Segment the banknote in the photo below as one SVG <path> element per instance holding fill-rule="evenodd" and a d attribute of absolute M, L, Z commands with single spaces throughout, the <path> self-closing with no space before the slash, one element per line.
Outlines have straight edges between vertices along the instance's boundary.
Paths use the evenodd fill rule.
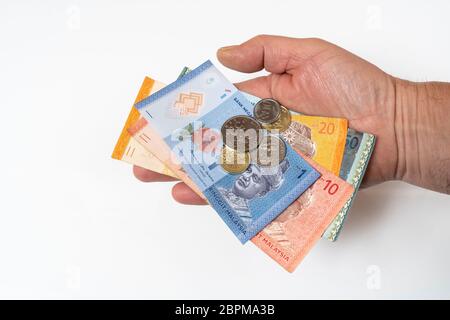
<path fill-rule="evenodd" d="M 306 155 L 312 156 L 313 160 L 323 167 L 331 171 L 337 175 L 341 164 L 345 144 L 347 128 L 347 120 L 340 118 L 323 117 L 302 115 L 292 111 L 292 122 L 298 122 L 304 126 L 305 132 L 312 139 L 307 142 L 301 141 L 304 136 L 299 136 L 297 143 L 302 143 L 303 148 L 299 148 Z M 172 171 L 150 152 L 143 148 L 140 143 L 136 146 L 137 142 L 125 129 L 120 138 L 126 138 L 126 141 L 133 145 L 124 156 L 124 160 L 151 170 L 173 176 L 176 176 Z M 125 127 L 129 128 L 140 121 L 139 112 L 133 107 Z M 252 104 L 256 104 L 261 98 L 242 92 Z M 283 136 L 290 143 L 290 136 L 295 127 L 295 123 Z M 178 77 L 179 78 L 183 76 L 191 70 L 187 67 L 184 67 Z M 142 87 L 148 87 L 147 83 L 153 83 L 155 81 L 147 77 Z M 136 128 L 143 124 L 140 122 L 132 131 L 137 132 Z M 126 158 L 126 154 L 135 156 Z M 144 98 L 140 95 L 139 101 Z M 138 161 L 142 159 L 147 162 Z"/>
<path fill-rule="evenodd" d="M 345 147 L 348 124 L 347 119 L 339 118 L 302 115 L 298 114 L 292 114 L 292 121 L 299 123 L 309 128 L 311 140 L 313 141 L 313 146 L 311 149 L 311 158 L 321 166 L 338 176 L 340 171 L 342 161 Z"/>
<path fill-rule="evenodd" d="M 177 176 L 162 162 L 132 137 L 128 131 L 128 128 L 132 126 L 140 120 L 141 116 L 139 112 L 134 108 L 134 104 L 145 98 L 156 91 L 160 89 L 159 82 L 156 82 L 149 77 L 145 77 L 137 96 L 126 121 L 113 151 L 112 158 L 124 161 L 131 164 L 139 166 L 152 171 L 171 176 L 177 178 Z M 187 67 L 184 67 L 177 78 L 179 78 L 183 76 L 191 70 Z"/>
<path fill-rule="evenodd" d="M 311 158 L 322 167 L 330 171 L 338 176 L 340 171 L 344 150 L 345 148 L 348 123 L 347 119 L 341 118 L 331 117 L 311 116 L 300 114 L 296 112 L 290 111 L 292 122 L 288 129 L 282 135 L 284 139 L 297 149 L 301 150 L 303 154 Z M 247 93 L 243 93 L 248 100 L 254 105 L 261 99 Z"/>
<path fill-rule="evenodd" d="M 166 165 L 174 174 L 178 178 L 188 185 L 194 192 L 198 194 L 201 198 L 205 199 L 205 196 L 189 177 L 181 165 L 172 154 L 172 150 L 168 146 L 160 137 L 151 126 L 148 125 L 148 121 L 143 117 L 140 117 L 138 121 L 131 125 L 128 129 L 129 134 L 149 153 L 155 155 L 160 163 Z"/>
<path fill-rule="evenodd" d="M 191 70 L 191 68 L 185 66 L 180 73 L 177 79 L 178 79 L 182 77 L 186 74 L 190 72 Z"/>
<path fill-rule="evenodd" d="M 175 174 L 163 163 L 159 159 L 149 152 L 128 133 L 128 128 L 137 121 L 141 117 L 139 112 L 132 106 L 127 119 L 119 136 L 112 154 L 112 158 L 123 161 L 163 174 L 175 177 Z M 135 103 L 142 100 L 161 88 L 154 80 L 146 76 L 135 99 Z"/>
<path fill-rule="evenodd" d="M 251 240 L 256 245 L 289 272 L 293 272 L 298 265 L 317 241 L 320 239 L 324 231 L 330 223 L 336 216 L 345 203 L 351 198 L 354 189 L 353 186 L 338 177 L 331 172 L 323 168 L 307 157 L 304 158 L 317 170 L 321 173 L 321 177 L 280 215 L 274 220 Z"/>
<path fill-rule="evenodd" d="M 286 208 L 320 177 L 319 172 L 293 150 L 289 145 L 285 144 L 285 156 L 277 165 L 266 167 L 253 163 L 242 174 L 231 174 L 224 170 L 220 164 L 220 153 L 217 148 L 222 148 L 223 142 L 220 133 L 224 122 L 236 116 L 252 116 L 254 106 L 208 61 L 178 80 L 138 103 L 135 106 L 148 123 L 148 127 L 162 138 L 172 152 L 173 162 L 179 162 L 184 170 L 240 241 L 244 243 L 253 237 Z M 215 147 L 207 151 L 202 142 L 197 143 L 194 138 L 198 132 L 215 132 L 219 134 L 215 140 Z"/>
<path fill-rule="evenodd" d="M 344 156 L 339 176 L 351 184 L 354 188 L 352 196 L 345 204 L 333 221 L 322 236 L 332 241 L 338 240 L 337 239 L 356 194 L 364 175 L 372 154 L 375 145 L 376 139 L 374 135 L 367 133 L 359 132 L 353 129 L 349 128 L 347 134 Z"/>
<path fill-rule="evenodd" d="M 146 119 L 140 115 L 136 108 L 132 107 L 139 115 L 135 121 L 128 125 L 127 131 L 134 141 L 138 143 L 145 151 L 148 154 L 155 159 L 152 163 L 152 166 L 148 166 L 147 169 L 158 172 L 157 168 L 163 166 L 169 169 L 173 176 L 178 178 L 184 182 L 196 193 L 202 198 L 206 200 L 205 196 L 203 194 L 188 176 L 179 163 L 172 161 L 171 151 L 167 147 L 166 145 L 154 131 L 151 127 L 148 127 Z M 166 86 L 161 82 L 147 77 L 147 79 L 151 79 L 158 90 Z M 177 79 L 180 78 L 190 71 L 190 68 L 184 67 L 179 75 Z"/>
<path fill-rule="evenodd" d="M 375 138 L 372 134 L 358 132 L 350 128 L 347 129 L 347 120 L 340 118 L 334 118 L 310 116 L 303 115 L 296 112 L 291 112 L 292 116 L 292 122 L 289 128 L 283 134 L 286 140 L 295 148 L 300 151 L 306 156 L 311 158 L 318 164 L 351 184 L 354 188 L 352 196 L 344 205 L 321 237 L 333 241 L 337 240 L 337 238 L 362 180 L 372 152 L 375 144 Z M 257 97 L 247 94 L 244 95 L 254 104 L 260 99 Z"/>

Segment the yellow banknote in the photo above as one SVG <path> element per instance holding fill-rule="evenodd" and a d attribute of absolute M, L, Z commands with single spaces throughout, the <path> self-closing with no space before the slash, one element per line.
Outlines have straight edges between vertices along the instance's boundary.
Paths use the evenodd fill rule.
<path fill-rule="evenodd" d="M 130 112 L 119 137 L 112 154 L 112 158 L 120 160 L 163 174 L 175 177 L 177 176 L 164 164 L 131 136 L 127 129 L 133 124 L 137 122 L 141 117 L 139 112 L 132 106 Z M 159 83 L 150 78 L 146 77 L 143 82 L 135 101 L 137 103 L 160 89 Z"/>
<path fill-rule="evenodd" d="M 342 161 L 345 147 L 348 124 L 346 119 L 339 118 L 312 116 L 303 115 L 292 113 L 292 122 L 288 130 L 283 133 L 284 138 L 295 147 L 311 158 L 320 165 L 338 176 Z"/>

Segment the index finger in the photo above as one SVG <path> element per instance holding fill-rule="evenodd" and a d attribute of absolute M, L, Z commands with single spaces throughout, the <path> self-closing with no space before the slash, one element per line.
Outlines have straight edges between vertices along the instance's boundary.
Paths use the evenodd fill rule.
<path fill-rule="evenodd" d="M 133 172 L 136 178 L 141 181 L 144 182 L 161 182 L 174 181 L 178 181 L 178 179 L 162 174 L 153 171 L 134 165 L 133 168 Z"/>

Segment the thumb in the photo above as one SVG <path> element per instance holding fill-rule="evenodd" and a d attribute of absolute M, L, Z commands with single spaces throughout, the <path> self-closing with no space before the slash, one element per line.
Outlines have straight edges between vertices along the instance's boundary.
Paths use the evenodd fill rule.
<path fill-rule="evenodd" d="M 289 73 L 289 69 L 295 67 L 299 61 L 305 60 L 319 50 L 322 46 L 320 42 L 313 39 L 305 39 L 266 35 L 259 35 L 239 45 L 234 45 L 221 48 L 217 51 L 218 60 L 227 67 L 242 72 L 255 72 L 264 69 L 270 73 L 281 74 L 286 72 Z"/>
<path fill-rule="evenodd" d="M 290 38 L 278 36 L 263 35 L 259 35 L 239 45 L 234 45 L 221 48 L 217 51 L 218 60 L 227 67 L 241 72 L 245 72 L 249 73 L 258 71 L 264 68 L 269 72 L 276 73 L 285 73 L 287 64 L 293 52 L 299 39 Z"/>

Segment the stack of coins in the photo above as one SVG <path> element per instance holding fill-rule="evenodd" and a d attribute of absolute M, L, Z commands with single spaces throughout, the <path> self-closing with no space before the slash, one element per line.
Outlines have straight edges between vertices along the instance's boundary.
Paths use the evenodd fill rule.
<path fill-rule="evenodd" d="M 251 117 L 242 115 L 232 117 L 223 123 L 221 131 L 224 142 L 225 145 L 240 152 L 248 152 L 257 148 L 259 144 L 262 137 L 262 127 L 260 123 Z"/>
<path fill-rule="evenodd" d="M 224 145 L 222 149 L 221 158 L 221 164 L 223 169 L 229 173 L 236 174 L 244 172 L 248 167 L 250 163 L 250 157 L 248 152 L 239 153 L 234 149 L 228 147 L 228 146 Z"/>
<path fill-rule="evenodd" d="M 258 148 L 257 151 L 252 153 L 251 157 L 258 165 L 266 167 L 274 166 L 280 164 L 284 159 L 286 155 L 286 146 L 284 141 L 279 137 L 275 135 L 270 134 L 270 135 L 265 136 Z"/>
<path fill-rule="evenodd" d="M 255 105 L 254 112 L 254 116 L 262 125 L 267 130 L 279 133 L 283 132 L 288 129 L 291 122 L 291 115 L 288 109 L 280 105 L 277 100 L 271 99 L 262 99 Z"/>
<path fill-rule="evenodd" d="M 232 117 L 223 123 L 221 130 L 222 136 L 224 142 L 220 159 L 222 168 L 226 171 L 232 174 L 236 174 L 244 172 L 248 167 L 250 163 L 250 152 L 257 149 L 263 136 L 262 127 L 260 123 L 253 118 L 248 116 L 241 115 Z"/>
<path fill-rule="evenodd" d="M 286 155 L 286 147 L 285 143 L 278 135 L 288 129 L 291 122 L 291 115 L 288 109 L 280 105 L 279 102 L 273 99 L 262 99 L 255 105 L 253 114 L 254 118 L 242 115 L 232 117 L 223 123 L 221 131 L 224 143 L 222 150 L 221 161 L 222 168 L 226 171 L 233 174 L 237 174 L 246 170 L 251 162 L 261 166 L 269 167 L 277 165 L 283 161 Z"/>

